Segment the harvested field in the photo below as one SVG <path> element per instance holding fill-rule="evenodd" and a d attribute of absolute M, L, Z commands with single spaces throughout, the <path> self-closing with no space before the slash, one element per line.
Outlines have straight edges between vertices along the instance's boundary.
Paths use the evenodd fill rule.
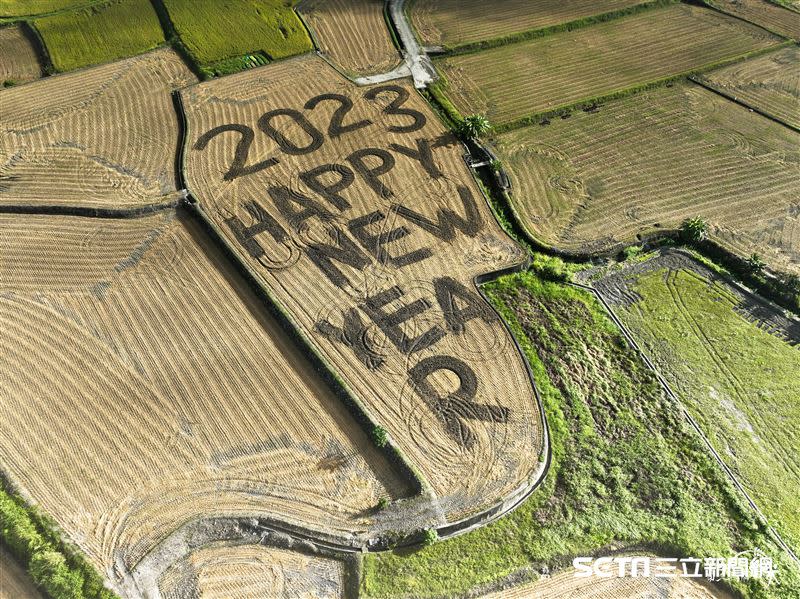
<path fill-rule="evenodd" d="M 498 136 L 498 153 L 513 181 L 512 202 L 525 228 L 541 241 L 565 250 L 583 252 L 606 251 L 651 232 L 677 228 L 685 218 L 700 216 L 710 221 L 713 236 L 741 255 L 757 252 L 773 267 L 800 272 L 800 225 L 796 190 L 800 184 L 798 134 L 695 84 L 657 89 L 603 105 L 597 114 L 578 112 L 567 120 L 554 119 L 550 126 L 525 128 Z"/>
<path fill-rule="evenodd" d="M 523 491 L 542 474 L 543 423 L 524 362 L 502 322 L 476 291 L 473 280 L 481 274 L 521 264 L 526 256 L 501 230 L 462 159 L 463 147 L 446 131 L 408 81 L 358 88 L 318 57 L 309 55 L 183 89 L 189 127 L 186 174 L 188 187 L 229 244 L 238 252 L 313 346 L 432 487 L 443 521 L 453 521 L 479 512 Z"/>
<path fill-rule="evenodd" d="M 800 50 L 796 45 L 723 68 L 705 75 L 701 78 L 705 83 L 727 94 L 792 126 L 800 128 L 800 78 L 796 71 L 800 62 Z"/>
<path fill-rule="evenodd" d="M 362 75 L 385 72 L 395 67 L 400 61 L 400 55 L 392 40 L 384 15 L 384 0 L 308 0 L 299 7 L 310 27 L 314 31 L 321 51 L 327 55 L 332 62 L 349 74 Z"/>
<path fill-rule="evenodd" d="M 7 87 L 13 84 L 23 83 L 37 79 L 42 76 L 42 69 L 35 50 L 30 40 L 19 25 L 10 27 L 0 28 L 0 86 Z M 5 102 L 2 105 L 5 111 Z"/>
<path fill-rule="evenodd" d="M 486 115 L 493 125 L 510 125 L 523 118 L 596 97 L 617 93 L 654 81 L 710 66 L 721 61 L 775 45 L 782 40 L 759 28 L 706 8 L 679 4 L 575 30 L 467 55 L 448 57 L 434 61 L 447 80 L 446 93 L 463 114 L 480 113 Z"/>
<path fill-rule="evenodd" d="M 149 0 L 114 0 L 107 4 L 62 13 L 37 19 L 33 23 L 43 39 L 55 69 L 62 72 L 142 54 L 164 43 L 163 33 L 156 12 Z"/>
<path fill-rule="evenodd" d="M 311 556 L 292 551 L 259 545 L 238 545 L 222 542 L 200 548 L 185 559 L 171 567 L 162 577 L 159 586 L 163 599 L 181 599 L 191 595 L 186 592 L 197 589 L 197 596 L 207 599 L 261 599 L 267 597 L 271 599 L 340 599 L 344 597 L 344 567 L 342 562 L 318 556 Z"/>
<path fill-rule="evenodd" d="M 0 599 L 42 599 L 33 582 L 25 571 L 16 561 L 6 548 L 0 545 Z"/>
<path fill-rule="evenodd" d="M 0 95 L 3 107 L 0 117 L 0 204 L 65 205 L 128 207 L 155 202 L 176 190 L 175 159 L 178 141 L 178 121 L 170 94 L 172 90 L 196 80 L 173 50 L 163 49 L 146 55 L 80 72 L 47 78 L 22 87 L 4 90 Z"/>
<path fill-rule="evenodd" d="M 313 45 L 302 23 L 291 8 L 294 2 L 283 0 L 231 0 L 225 3 L 225 18 L 220 18 L 220 6 L 218 0 L 163 0 L 176 30 L 192 55 L 202 65 L 211 66 L 227 59 L 260 52 L 265 53 L 269 59 L 279 59 L 313 50 Z"/>
<path fill-rule="evenodd" d="M 588 578 L 575 576 L 577 570 L 570 568 L 549 577 L 539 579 L 533 582 L 484 595 L 481 599 L 654 599 L 733 599 L 733 595 L 709 584 L 703 579 L 684 578 L 680 568 L 675 568 L 671 578 L 650 576 L 646 577 L 606 578 L 595 576 Z M 668 575 L 669 569 L 662 572 Z M 690 563 L 689 569 L 694 568 Z"/>
<path fill-rule="evenodd" d="M 489 5 L 483 0 L 412 0 L 409 9 L 411 21 L 423 43 L 429 45 L 443 45 L 449 47 L 467 43 L 490 39 L 578 20 L 595 15 L 625 9 L 641 3 L 645 0 L 572 0 L 568 3 L 561 0 L 503 0 Z"/>
<path fill-rule="evenodd" d="M 767 0 L 712 0 L 712 4 L 726 12 L 751 22 L 779 34 L 800 41 L 800 14 L 777 5 Z"/>
<path fill-rule="evenodd" d="M 270 518 L 339 538 L 358 539 L 373 525 L 373 509 L 381 497 L 395 499 L 411 493 L 348 413 L 193 219 L 168 211 L 138 219 L 103 219 L 56 216 L 1 215 L 0 342 L 0 378 L 6 382 L 0 393 L 0 468 L 26 497 L 46 512 L 112 581 L 128 572 L 149 551 L 174 530 L 194 519 L 215 517 Z"/>
<path fill-rule="evenodd" d="M 800 486 L 800 441 L 795 433 L 800 427 L 800 378 L 800 320 L 786 318 L 779 309 L 754 295 L 728 285 L 725 280 L 683 253 L 668 252 L 610 275 L 594 285 L 616 308 L 618 316 L 629 328 L 702 428 L 722 457 L 737 475 L 755 502 L 795 552 L 800 550 L 800 514 L 797 509 L 797 490 Z"/>

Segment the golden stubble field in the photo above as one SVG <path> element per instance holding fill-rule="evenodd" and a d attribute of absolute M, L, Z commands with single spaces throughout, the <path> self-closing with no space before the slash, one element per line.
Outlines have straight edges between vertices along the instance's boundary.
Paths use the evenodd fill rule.
<path fill-rule="evenodd" d="M 215 517 L 272 518 L 324 535 L 357 540 L 368 534 L 379 498 L 398 499 L 411 493 L 282 330 L 192 218 L 168 211 L 139 219 L 100 219 L 62 216 L 0 215 L 0 381 L 0 469 L 23 495 L 49 515 L 112 581 L 128 572 L 165 537 L 190 520 Z"/>
<path fill-rule="evenodd" d="M 298 7 L 315 34 L 321 50 L 335 64 L 348 74 L 367 75 L 390 70 L 400 62 L 401 57 L 391 38 L 387 24 L 384 18 L 384 2 L 380 0 L 305 0 Z"/>
<path fill-rule="evenodd" d="M 707 84 L 721 91 L 794 127 L 800 129 L 800 77 L 797 73 L 797 67 L 800 63 L 800 47 L 795 45 L 751 59 L 705 74 L 702 79 Z"/>
<path fill-rule="evenodd" d="M 771 266 L 796 271 L 800 262 L 800 223 L 798 219 L 797 189 L 800 184 L 800 156 L 797 133 L 699 86 L 691 83 L 665 87 L 608 103 L 595 113 L 576 112 L 569 120 L 554 119 L 549 126 L 532 126 L 497 136 L 497 151 L 512 179 L 512 203 L 527 231 L 543 242 L 570 252 L 608 252 L 643 235 L 679 227 L 684 219 L 700 215 L 712 225 L 712 235 L 742 256 L 759 253 Z"/>
<path fill-rule="evenodd" d="M 427 481 L 445 523 L 476 514 L 526 490 L 541 475 L 543 442 L 542 418 L 525 364 L 504 324 L 476 291 L 474 277 L 524 262 L 524 253 L 505 236 L 462 160 L 462 151 L 407 81 L 358 89 L 317 56 L 310 55 L 182 90 L 189 126 L 185 173 L 188 186 L 209 219 L 247 263 L 317 351 Z"/>
<path fill-rule="evenodd" d="M 160 578 L 159 589 L 164 599 L 181 599 L 187 596 L 198 596 L 207 599 L 255 599 L 267 597 L 274 599 L 343 599 L 345 582 L 344 564 L 340 561 L 316 555 L 307 555 L 294 551 L 256 544 L 238 544 L 227 542 L 217 542 L 205 546 L 193 552 L 169 568 Z"/>
<path fill-rule="evenodd" d="M 23 86 L 0 90 L 0 204 L 109 206 L 126 207 L 153 202 L 176 190 L 174 162 L 179 137 L 177 117 L 170 91 L 197 81 L 173 50 L 162 49 L 138 57 L 67 74 L 51 77 Z"/>

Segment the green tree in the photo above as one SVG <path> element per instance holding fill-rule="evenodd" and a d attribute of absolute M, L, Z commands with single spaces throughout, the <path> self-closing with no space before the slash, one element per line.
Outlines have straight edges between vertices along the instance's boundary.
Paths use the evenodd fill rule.
<path fill-rule="evenodd" d="M 372 431 L 372 439 L 376 446 L 380 448 L 385 447 L 388 443 L 388 432 L 384 428 L 380 426 L 376 426 Z"/>
<path fill-rule="evenodd" d="M 29 567 L 29 571 L 34 582 L 46 591 L 48 595 L 56 599 L 80 599 L 84 596 L 82 591 L 83 585 L 83 578 L 78 572 L 70 570 L 63 555 L 55 551 L 45 550 L 36 553 L 31 560 Z"/>
<path fill-rule="evenodd" d="M 681 237 L 686 241 L 696 243 L 705 240 L 708 234 L 709 226 L 705 220 L 699 217 L 694 217 L 685 220 L 681 226 Z"/>
<path fill-rule="evenodd" d="M 424 531 L 423 544 L 425 546 L 429 546 L 435 543 L 438 539 L 438 533 L 435 529 L 431 528 Z"/>
<path fill-rule="evenodd" d="M 762 258 L 757 253 L 753 253 L 747 260 L 747 266 L 751 272 L 757 274 L 763 272 L 766 265 Z"/>
<path fill-rule="evenodd" d="M 459 125 L 459 131 L 461 135 L 467 138 L 477 138 L 481 137 L 490 131 L 491 126 L 488 120 L 485 116 L 476 114 L 465 117 Z"/>

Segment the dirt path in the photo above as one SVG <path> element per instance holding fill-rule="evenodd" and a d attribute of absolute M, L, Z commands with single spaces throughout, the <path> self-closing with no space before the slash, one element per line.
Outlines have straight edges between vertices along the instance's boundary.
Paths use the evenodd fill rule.
<path fill-rule="evenodd" d="M 424 88 L 436 79 L 436 71 L 424 49 L 419 44 L 404 11 L 405 0 L 389 0 L 389 8 L 392 21 L 399 35 L 403 49 L 404 63 L 391 71 L 373 76 L 357 78 L 353 81 L 359 85 L 365 85 L 379 83 L 412 75 L 415 87 L 419 89 Z"/>

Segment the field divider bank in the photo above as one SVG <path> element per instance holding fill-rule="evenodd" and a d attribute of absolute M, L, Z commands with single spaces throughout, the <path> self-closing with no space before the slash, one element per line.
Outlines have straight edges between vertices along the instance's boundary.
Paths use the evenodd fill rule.
<path fill-rule="evenodd" d="M 137 218 L 159 212 L 174 209 L 182 203 L 183 197 L 181 193 L 171 199 L 160 202 L 127 208 L 94 207 L 57 204 L 44 205 L 40 204 L 0 204 L 0 214 L 56 215 L 61 216 L 76 216 L 81 217 L 115 219 Z"/>
<path fill-rule="evenodd" d="M 782 125 L 796 132 L 800 133 L 800 127 L 791 124 L 778 117 L 755 106 L 737 98 L 734 94 L 727 92 L 720 87 L 698 76 L 693 75 L 688 77 L 690 81 L 726 99 L 778 124 Z"/>
<path fill-rule="evenodd" d="M 551 35 L 556 33 L 572 31 L 597 24 L 640 13 L 645 11 L 678 3 L 681 0 L 651 0 L 633 6 L 581 18 L 566 22 L 478 41 L 461 43 L 451 46 L 444 46 L 443 56 L 456 56 L 469 54 Z"/>
<path fill-rule="evenodd" d="M 680 409 L 686 419 L 702 439 L 705 446 L 756 514 L 761 522 L 780 546 L 795 563 L 800 567 L 800 560 L 775 529 L 770 525 L 768 520 L 733 472 L 721 457 L 697 422 L 684 405 L 646 353 L 642 349 L 626 326 L 618 317 L 613 309 L 598 290 L 591 286 L 570 281 L 571 286 L 587 291 L 596 297 L 628 342 L 630 346 L 641 358 L 646 365 L 654 374 L 664 390 Z M 735 281 L 727 280 L 729 284 L 740 287 Z"/>
<path fill-rule="evenodd" d="M 531 114 L 493 127 L 493 132 L 499 134 L 536 124 L 544 124 L 552 118 L 565 117 L 577 110 L 590 110 L 606 102 L 623 98 L 642 92 L 666 86 L 695 77 L 704 73 L 760 56 L 796 44 L 791 40 L 787 40 L 779 44 L 730 57 L 683 72 L 657 79 L 652 80 L 596 96 L 584 98 L 576 101 L 564 104 L 548 110 Z"/>

